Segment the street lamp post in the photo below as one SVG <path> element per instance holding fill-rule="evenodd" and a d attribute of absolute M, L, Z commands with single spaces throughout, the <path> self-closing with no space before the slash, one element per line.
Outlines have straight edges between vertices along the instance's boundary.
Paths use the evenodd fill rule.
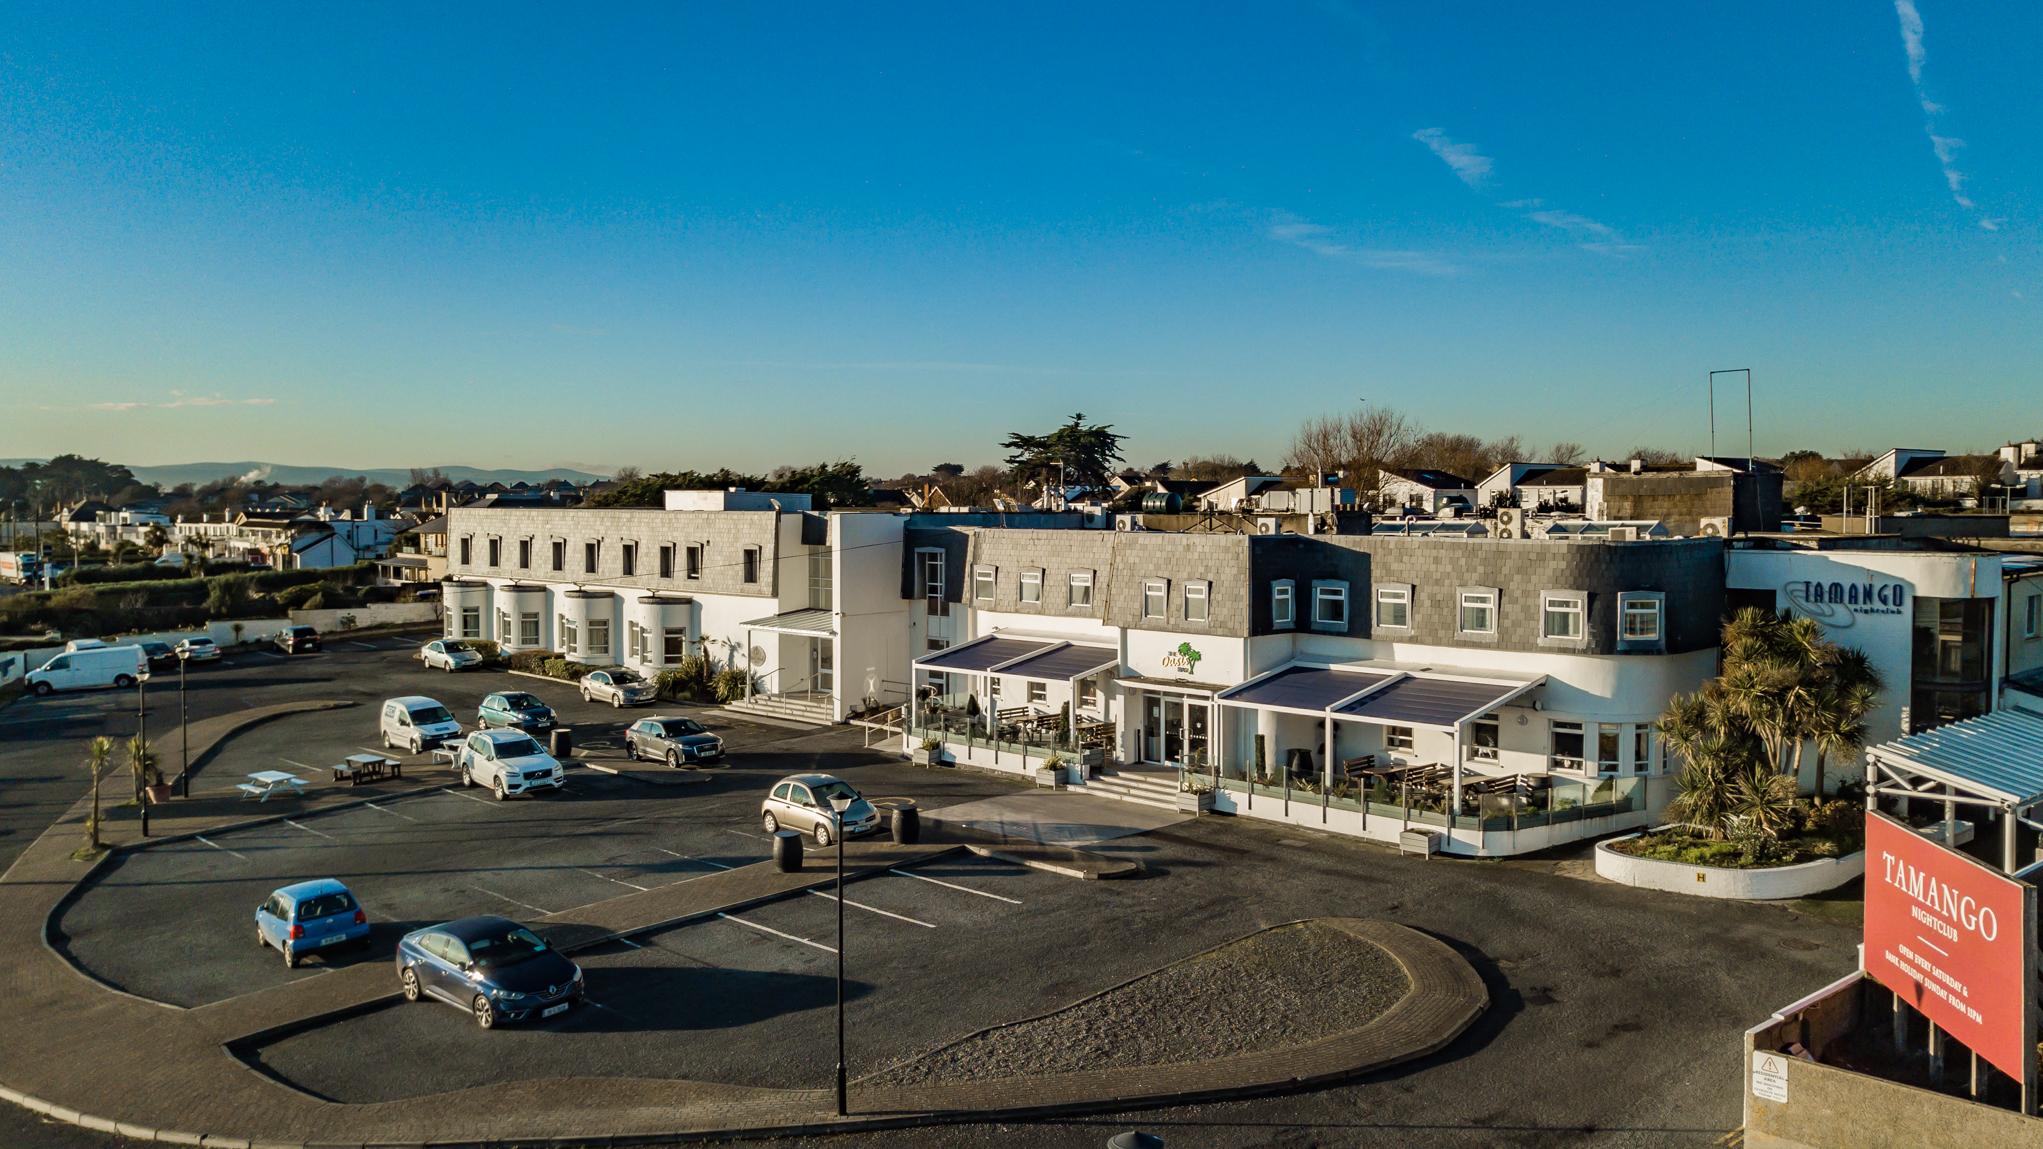
<path fill-rule="evenodd" d="M 187 651 L 179 651 L 178 655 L 181 740 L 181 766 L 179 778 L 181 797 L 189 798 L 189 751 L 188 728 L 188 705 L 186 691 L 186 675 Z"/>
<path fill-rule="evenodd" d="M 845 882 L 843 817 L 853 800 L 852 796 L 840 794 L 829 798 L 832 809 L 836 850 L 837 954 L 836 1003 L 836 1025 L 837 1053 L 835 1082 L 837 1115 L 848 1116 L 845 1047 L 845 985 L 844 886 Z"/>
<path fill-rule="evenodd" d="M 146 763 L 149 752 L 146 731 L 146 684 L 148 673 L 145 659 L 136 676 L 136 683 L 138 695 L 138 726 L 135 745 L 133 752 L 139 763 Z M 135 797 L 140 813 L 140 835 L 146 839 L 149 835 L 149 799 L 143 788 L 146 771 L 137 770 L 135 780 Z"/>

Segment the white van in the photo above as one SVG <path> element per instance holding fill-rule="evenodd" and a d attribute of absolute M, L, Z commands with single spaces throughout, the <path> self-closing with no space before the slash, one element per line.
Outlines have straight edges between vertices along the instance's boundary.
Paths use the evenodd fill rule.
<path fill-rule="evenodd" d="M 380 735 L 384 748 L 403 747 L 415 755 L 461 736 L 461 727 L 449 710 L 437 701 L 423 696 L 405 696 L 387 700 L 383 705 L 380 721 Z"/>
<path fill-rule="evenodd" d="M 75 639 L 68 642 L 64 648 L 67 653 L 85 650 L 103 649 L 109 646 L 103 639 Z"/>
<path fill-rule="evenodd" d="M 60 653 L 42 666 L 27 673 L 24 681 L 30 691 L 40 697 L 61 690 L 77 690 L 108 687 L 130 687 L 147 677 L 147 655 L 140 645 L 110 646 L 102 645 Z"/>

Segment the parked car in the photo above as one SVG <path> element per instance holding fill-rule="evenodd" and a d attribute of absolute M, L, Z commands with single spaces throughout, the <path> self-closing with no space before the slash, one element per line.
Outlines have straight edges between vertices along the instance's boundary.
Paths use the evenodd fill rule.
<path fill-rule="evenodd" d="M 486 696 L 478 708 L 478 724 L 482 729 L 512 728 L 535 732 L 551 730 L 559 722 L 553 709 L 535 695 L 524 691 L 499 691 Z"/>
<path fill-rule="evenodd" d="M 344 884 L 332 879 L 319 879 L 290 885 L 274 891 L 255 911 L 258 944 L 278 948 L 287 967 L 295 967 L 305 954 L 354 942 L 367 942 L 370 928 L 365 912 Z"/>
<path fill-rule="evenodd" d="M 526 732 L 514 730 L 487 730 L 470 734 L 457 757 L 457 768 L 464 786 L 485 785 L 500 800 L 546 788 L 558 791 L 565 786 L 565 773 L 559 762 L 549 754 Z"/>
<path fill-rule="evenodd" d="M 426 669 L 440 668 L 448 672 L 473 668 L 482 665 L 483 659 L 482 654 L 470 644 L 469 640 L 457 639 L 436 639 L 425 644 L 418 655 Z"/>
<path fill-rule="evenodd" d="M 762 805 L 761 825 L 769 835 L 783 827 L 812 834 L 819 847 L 832 843 L 833 810 L 829 799 L 848 795 L 852 800 L 842 817 L 844 833 L 848 838 L 872 831 L 880 825 L 877 810 L 846 782 L 831 775 L 809 773 L 793 775 L 775 784 Z"/>
<path fill-rule="evenodd" d="M 278 649 L 287 655 L 305 652 L 317 652 L 320 648 L 320 636 L 314 627 L 302 625 L 292 625 L 277 631 L 274 641 Z"/>
<path fill-rule="evenodd" d="M 153 640 L 138 643 L 145 655 L 148 665 L 152 669 L 174 668 L 179 664 L 179 658 L 176 649 L 167 643 Z"/>
<path fill-rule="evenodd" d="M 40 697 L 62 690 L 77 690 L 109 687 L 122 688 L 132 687 L 147 674 L 147 656 L 139 645 L 112 646 L 101 645 L 59 654 L 25 675 L 24 683 L 31 692 Z"/>
<path fill-rule="evenodd" d="M 647 717 L 633 723 L 626 731 L 627 755 L 632 760 L 645 759 L 664 762 L 672 768 L 685 764 L 721 760 L 724 755 L 724 742 L 694 719 L 683 717 Z"/>
<path fill-rule="evenodd" d="M 184 568 L 190 564 L 190 556 L 182 552 L 170 552 L 162 555 L 153 561 L 152 565 L 157 567 L 176 568 Z"/>
<path fill-rule="evenodd" d="M 221 655 L 220 649 L 210 637 L 196 636 L 187 638 L 179 642 L 176 648 L 179 656 L 190 662 L 217 660 Z"/>
<path fill-rule="evenodd" d="M 644 704 L 654 701 L 656 694 L 654 685 L 635 671 L 625 668 L 618 667 L 588 672 L 581 680 L 581 691 L 585 702 L 608 701 L 615 707 Z"/>
<path fill-rule="evenodd" d="M 384 748 L 404 747 L 415 755 L 461 737 L 461 727 L 447 708 L 435 700 L 424 696 L 404 696 L 387 700 L 382 707 L 379 729 Z"/>
<path fill-rule="evenodd" d="M 500 1023 L 556 1016 L 582 1001 L 585 984 L 582 970 L 526 927 L 500 917 L 480 916 L 456 920 L 406 933 L 398 942 L 396 964 L 402 993 L 408 1003 L 430 997 L 469 1012 L 479 1027 L 490 1030 Z"/>

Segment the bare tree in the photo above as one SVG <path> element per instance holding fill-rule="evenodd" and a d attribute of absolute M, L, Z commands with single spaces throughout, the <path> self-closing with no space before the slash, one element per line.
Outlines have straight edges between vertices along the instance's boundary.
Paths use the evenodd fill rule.
<path fill-rule="evenodd" d="M 1539 461 L 1549 462 L 1564 466 L 1572 466 L 1581 464 L 1587 459 L 1587 452 L 1581 443 L 1570 441 L 1558 441 L 1548 448 L 1545 459 Z"/>
<path fill-rule="evenodd" d="M 1375 503 L 1382 488 L 1382 471 L 1411 465 L 1419 438 L 1419 431 L 1404 415 L 1389 407 L 1371 406 L 1343 416 L 1325 415 L 1308 419 L 1295 435 L 1285 458 L 1286 465 L 1316 476 L 1337 470 L 1365 503 Z"/>

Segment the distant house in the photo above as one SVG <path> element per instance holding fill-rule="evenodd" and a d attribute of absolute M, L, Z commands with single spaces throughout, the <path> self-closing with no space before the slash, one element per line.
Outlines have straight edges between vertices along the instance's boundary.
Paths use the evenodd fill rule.
<path fill-rule="evenodd" d="M 392 541 L 390 553 L 377 561 L 379 577 L 386 583 L 418 583 L 436 585 L 447 575 L 447 517 L 439 515 L 400 529 Z"/>
<path fill-rule="evenodd" d="M 2043 500 L 2043 444 L 2033 439 L 2008 444 L 2000 448 L 1998 454 L 2013 472 L 2010 494 L 2013 499 Z"/>
<path fill-rule="evenodd" d="M 1892 448 L 1850 475 L 1854 479 L 1884 478 L 1920 498 L 1937 501 L 1970 499 L 1976 496 L 1979 476 L 1990 473 L 2001 486 L 2014 486 L 2019 479 L 2016 463 L 2009 456 L 2006 447 L 1997 455 L 1949 455 L 1937 449 Z"/>
<path fill-rule="evenodd" d="M 1384 469 L 1379 474 L 1379 502 L 1385 511 L 1409 510 L 1431 515 L 1451 507 L 1465 513 L 1474 510 L 1479 497 L 1477 483 L 1454 473 L 1430 468 Z"/>
<path fill-rule="evenodd" d="M 1229 511 L 1244 507 L 1251 500 L 1270 490 L 1288 486 L 1289 481 L 1280 476 L 1270 475 L 1247 475 L 1206 487 L 1195 496 L 1203 509 Z"/>

